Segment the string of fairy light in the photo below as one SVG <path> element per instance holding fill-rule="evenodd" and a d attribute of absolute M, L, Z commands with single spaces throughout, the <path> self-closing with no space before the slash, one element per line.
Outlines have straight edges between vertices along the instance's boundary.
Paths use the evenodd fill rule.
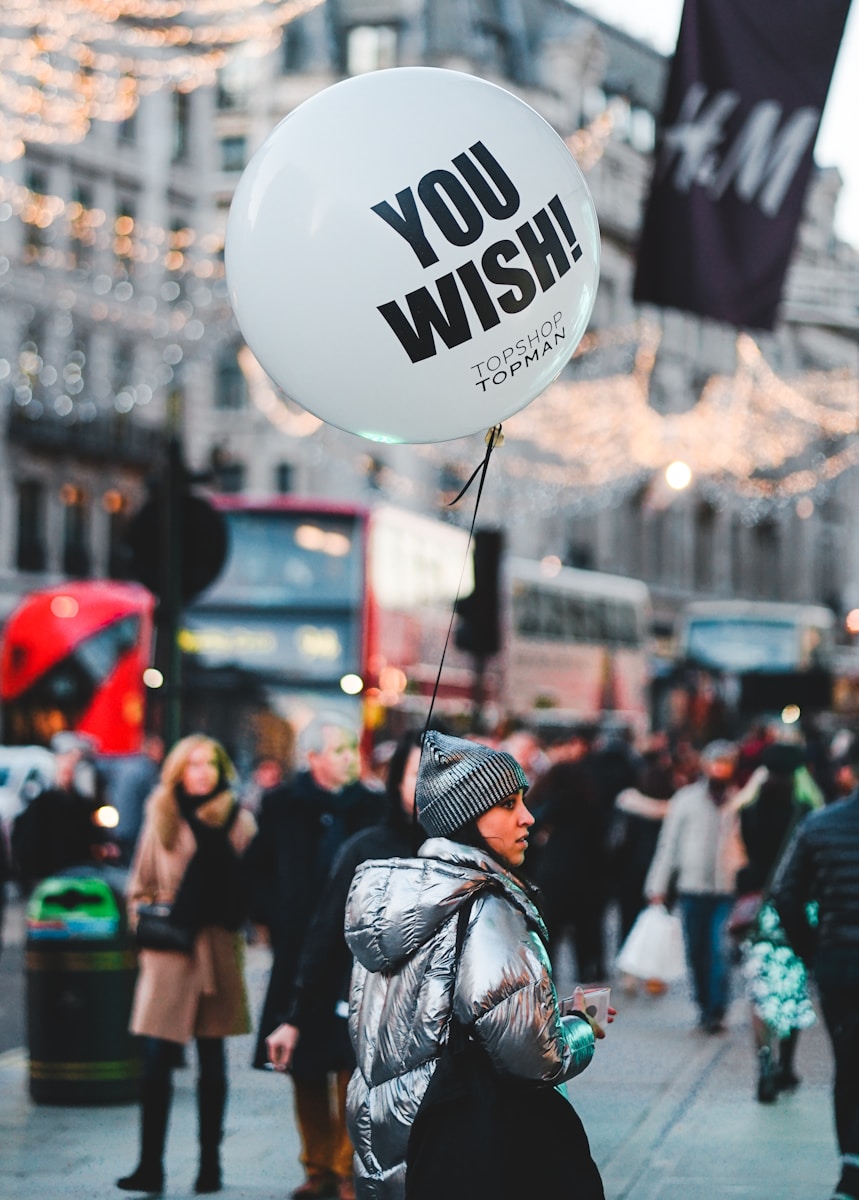
<path fill-rule="evenodd" d="M 82 140 L 94 119 L 117 121 L 129 118 L 145 94 L 169 86 L 184 92 L 214 82 L 230 51 L 238 46 L 263 54 L 275 47 L 284 25 L 316 7 L 321 0 L 137 0 L 4 0 L 0 17 L 0 161 L 12 161 L 22 155 L 27 144 L 66 143 Z"/>
<path fill-rule="evenodd" d="M 220 235 L 202 235 L 191 226 L 168 229 L 34 190 L 0 175 L 0 224 L 16 217 L 30 230 L 14 260 L 0 253 L 0 287 L 16 293 L 20 313 L 32 326 L 13 361 L 0 359 L 0 382 L 7 384 L 19 414 L 33 420 L 48 412 L 63 419 L 89 421 L 99 414 L 92 396 L 123 413 L 150 401 L 156 391 L 170 385 L 186 351 L 205 336 L 220 341 L 235 339 L 237 332 L 225 294 Z M 144 0 L 5 0 L 0 15 L 0 162 L 13 162 L 30 145 L 77 142 L 86 137 L 93 120 L 120 121 L 131 116 L 146 93 L 167 87 L 182 92 L 213 83 L 233 50 L 240 47 L 243 55 L 265 55 L 277 45 L 285 25 L 320 5 L 321 0 Z M 73 334 L 104 321 L 123 339 L 133 338 L 145 344 L 120 386 L 94 385 L 86 354 Z M 44 293 L 48 279 L 57 290 L 50 323 L 55 342 L 37 337 L 44 316 L 28 298 Z"/>
<path fill-rule="evenodd" d="M 589 333 L 578 348 L 570 372 L 504 426 L 519 453 L 500 456 L 500 469 L 511 483 L 526 478 L 550 508 L 559 500 L 587 505 L 616 502 L 674 463 L 686 463 L 704 492 L 729 493 L 754 506 L 781 505 L 818 492 L 859 461 L 855 374 L 845 371 L 806 372 L 789 380 L 778 377 L 750 336 L 738 336 L 734 375 L 712 375 L 688 412 L 660 413 L 651 401 L 651 376 L 661 333 L 657 326 L 640 321 L 633 328 Z M 249 0 L 240 8 L 231 0 L 9 0 L 0 16 L 0 162 L 18 157 L 27 142 L 80 140 L 93 119 L 125 119 L 149 89 L 166 85 L 185 90 L 213 82 L 234 45 L 266 54 L 287 24 L 322 0 Z M 156 368 L 137 367 L 137 385 L 128 384 L 114 399 L 121 412 L 146 401 L 170 380 L 187 347 L 204 337 L 235 342 L 238 332 L 227 302 L 219 235 L 202 235 L 191 227 L 168 229 L 36 191 L 0 176 L 0 223 L 15 217 L 38 233 L 25 240 L 18 265 L 0 255 L 0 287 L 13 282 L 18 268 L 27 274 L 76 271 L 90 286 L 61 293 L 59 307 L 84 322 L 109 320 L 128 334 L 146 336 L 160 351 Z M 0 361 L 0 380 L 11 381 L 16 402 L 27 409 L 40 388 L 59 416 L 74 414 L 81 372 L 73 351 L 64 363 L 50 364 L 32 339 L 22 346 L 17 364 Z M 318 420 L 285 399 L 244 346 L 238 358 L 253 404 L 287 436 L 306 437 L 321 427 Z M 567 145 L 585 172 L 599 162 L 613 133 L 613 117 L 608 109 L 567 139 Z M 597 366 L 589 377 L 578 367 L 614 347 L 627 348 L 632 361 L 612 374 Z M 456 461 L 448 448 L 423 452 Z M 40 402 L 27 410 L 30 417 L 45 409 Z M 146 286 L 148 272 L 161 283 Z"/>
<path fill-rule="evenodd" d="M 111 219 L 104 210 L 40 193 L 0 177 L 0 224 L 16 217 L 32 231 L 22 245 L 18 264 L 0 254 L 0 289 L 13 288 L 22 295 L 43 291 L 48 278 L 56 285 L 52 332 L 70 334 L 76 325 L 83 329 L 107 321 L 125 337 L 132 335 L 159 351 L 157 367 L 146 367 L 141 359 L 134 366 L 135 383 L 127 379 L 113 398 L 113 407 L 122 412 L 149 401 L 158 389 L 170 383 L 187 347 L 209 335 L 234 336 L 220 255 L 223 240 L 216 235 L 201 235 L 189 225 L 169 230 L 120 214 Z M 62 361 L 53 361 L 33 333 L 22 342 L 16 363 L 0 359 L 0 381 L 11 384 L 13 401 L 25 416 L 34 420 L 48 410 L 61 417 L 92 420 L 98 408 L 82 394 L 86 354 L 67 337 L 58 339 Z"/>
<path fill-rule="evenodd" d="M 552 384 L 538 399 L 505 422 L 504 429 L 518 453 L 498 455 L 492 469 L 521 497 L 521 484 L 528 481 L 529 505 L 551 511 L 560 505 L 592 509 L 622 501 L 654 476 L 667 474 L 670 486 L 683 490 L 694 476 L 703 496 L 718 501 L 737 497 L 757 516 L 805 498 L 797 507 L 798 516 L 810 516 L 809 497 L 823 494 L 836 477 L 859 462 L 859 391 L 855 374 L 848 369 L 800 372 L 790 379 L 781 378 L 766 361 L 758 344 L 746 333 L 736 337 L 736 368 L 732 375 L 712 375 L 705 383 L 695 404 L 684 412 L 659 412 L 651 400 L 651 377 L 663 331 L 656 325 L 642 320 L 627 328 L 587 334 L 573 357 L 569 377 Z M 424 453 L 466 472 L 470 469 L 468 452 L 427 446 Z M 614 373 L 603 373 L 598 363 L 591 378 L 585 377 L 588 358 L 611 355 L 625 356 L 630 360 Z"/>

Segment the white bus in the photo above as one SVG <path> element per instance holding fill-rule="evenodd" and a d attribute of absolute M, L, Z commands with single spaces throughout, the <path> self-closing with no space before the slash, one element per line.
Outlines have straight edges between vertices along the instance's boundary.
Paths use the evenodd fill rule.
<path fill-rule="evenodd" d="M 539 561 L 509 558 L 503 570 L 506 617 L 502 668 L 505 703 L 509 712 L 535 722 L 555 724 L 594 721 L 608 716 L 641 732 L 649 725 L 649 676 L 648 661 L 651 608 L 649 589 L 641 580 L 562 566 L 556 558 Z"/>

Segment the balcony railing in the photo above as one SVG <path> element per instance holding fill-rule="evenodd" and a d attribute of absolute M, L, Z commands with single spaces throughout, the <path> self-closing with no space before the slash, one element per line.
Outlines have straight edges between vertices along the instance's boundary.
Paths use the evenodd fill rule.
<path fill-rule="evenodd" d="M 70 423 L 44 415 L 32 420 L 24 415 L 24 410 L 13 407 L 9 414 L 7 432 L 10 442 L 36 452 L 54 456 L 70 456 L 89 461 L 103 462 L 107 461 L 120 465 L 145 468 L 158 464 L 163 458 L 165 444 L 164 435 L 159 429 L 143 426 L 129 420 L 116 420 L 106 417 L 87 422 Z"/>

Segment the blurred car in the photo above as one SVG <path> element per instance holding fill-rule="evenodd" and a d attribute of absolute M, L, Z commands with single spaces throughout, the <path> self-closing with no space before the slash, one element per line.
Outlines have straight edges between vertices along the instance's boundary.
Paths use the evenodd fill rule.
<path fill-rule="evenodd" d="M 0 746 L 0 829 L 8 842 L 12 824 L 34 796 L 54 783 L 55 757 L 51 751 L 41 746 L 32 745 L 28 746 Z"/>

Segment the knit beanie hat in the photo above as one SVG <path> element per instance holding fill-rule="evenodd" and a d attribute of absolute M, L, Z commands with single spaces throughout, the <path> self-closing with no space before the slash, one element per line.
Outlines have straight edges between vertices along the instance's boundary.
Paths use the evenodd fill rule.
<path fill-rule="evenodd" d="M 528 782 L 520 765 L 509 753 L 493 749 L 476 742 L 428 730 L 424 737 L 416 785 L 416 806 L 419 822 L 430 836 L 448 836 L 507 797 L 528 788 Z"/>

